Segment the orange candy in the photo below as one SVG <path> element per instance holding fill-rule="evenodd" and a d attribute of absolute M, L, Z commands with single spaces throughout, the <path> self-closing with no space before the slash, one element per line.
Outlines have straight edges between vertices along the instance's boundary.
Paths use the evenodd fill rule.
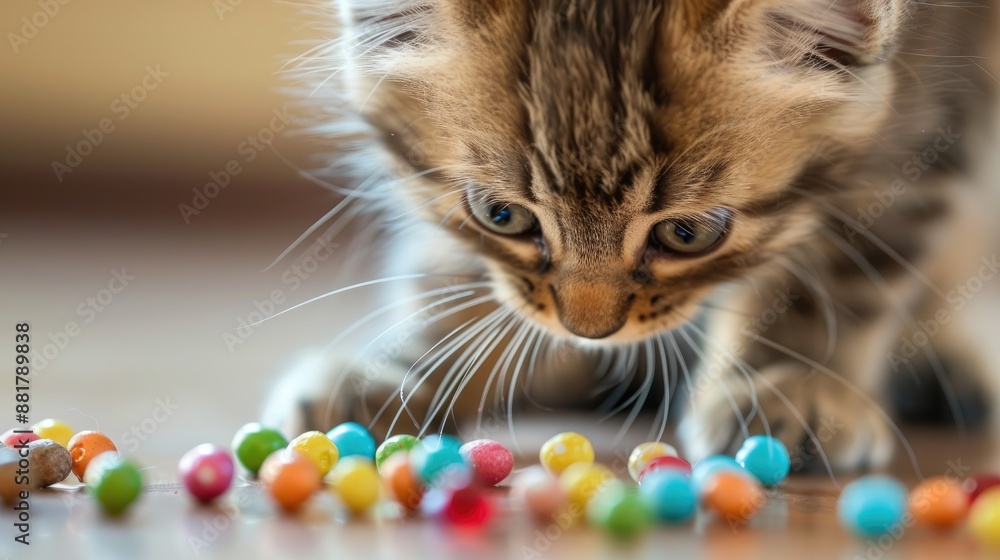
<path fill-rule="evenodd" d="M 382 465 L 381 473 L 390 494 L 406 511 L 411 513 L 419 510 L 424 491 L 422 484 L 417 478 L 412 469 L 407 453 L 397 453 L 386 460 Z"/>
<path fill-rule="evenodd" d="M 319 470 L 314 461 L 302 453 L 293 449 L 285 449 L 274 452 L 267 457 L 260 469 L 259 476 L 262 483 L 269 492 L 274 500 L 287 512 L 294 512 L 316 492 L 321 488 L 321 479 Z"/>
<path fill-rule="evenodd" d="M 68 446 L 72 461 L 72 470 L 79 480 L 83 480 L 86 469 L 92 459 L 107 451 L 117 451 L 116 447 L 110 439 L 102 433 L 94 431 L 81 431 L 73 436 L 69 441 Z"/>
<path fill-rule="evenodd" d="M 964 518 L 968 511 L 969 505 L 968 497 L 961 484 L 942 476 L 937 476 L 925 480 L 910 492 L 909 503 L 909 511 L 917 522 L 943 529 L 949 528 L 955 525 Z"/>
<path fill-rule="evenodd" d="M 743 525 L 762 508 L 766 500 L 764 492 L 758 483 L 746 475 L 740 473 L 721 471 L 709 477 L 703 488 L 703 498 L 707 507 L 715 512 L 728 523 L 732 525 Z"/>

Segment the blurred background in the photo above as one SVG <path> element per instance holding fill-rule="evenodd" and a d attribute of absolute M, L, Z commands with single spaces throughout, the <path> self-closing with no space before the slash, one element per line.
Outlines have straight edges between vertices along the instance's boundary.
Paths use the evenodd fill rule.
<path fill-rule="evenodd" d="M 158 3 L 109 0 L 96 4 L 67 0 L 0 3 L 0 84 L 0 334 L 0 361 L 13 363 L 15 322 L 30 321 L 35 355 L 30 419 L 60 418 L 78 430 L 101 428 L 150 470 L 148 483 L 173 479 L 178 456 L 200 441 L 227 443 L 240 424 L 256 418 L 262 398 L 274 379 L 307 349 L 331 340 L 340 320 L 357 319 L 357 298 L 334 298 L 241 332 L 238 344 L 225 339 L 278 289 L 287 307 L 341 285 L 337 251 L 323 261 L 296 253 L 271 270 L 261 272 L 303 232 L 338 202 L 335 195 L 303 177 L 296 168 L 319 168 L 319 142 L 295 131 L 295 117 L 303 117 L 281 67 L 325 35 L 296 3 L 229 0 Z M 0 382 L 0 427 L 13 426 L 13 379 Z M 285 276 L 297 263 L 308 265 L 294 284 Z"/>

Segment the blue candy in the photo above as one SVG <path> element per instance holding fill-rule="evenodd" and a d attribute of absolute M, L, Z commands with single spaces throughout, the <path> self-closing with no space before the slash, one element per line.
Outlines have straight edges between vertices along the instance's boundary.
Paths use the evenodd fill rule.
<path fill-rule="evenodd" d="M 736 461 L 747 471 L 752 474 L 765 486 L 774 486 L 786 478 L 790 469 L 790 458 L 787 450 L 783 443 L 772 437 L 764 435 L 756 435 L 746 439 L 736 455 Z"/>
<path fill-rule="evenodd" d="M 907 508 L 907 493 L 902 484 L 889 476 L 869 476 L 854 481 L 845 487 L 838 501 L 838 516 L 842 523 L 857 534 L 867 537 L 874 537 L 889 533 L 893 528 L 901 522 Z"/>
<path fill-rule="evenodd" d="M 452 436 L 428 436 L 421 440 L 420 444 L 414 446 L 410 451 L 411 469 L 426 483 L 432 485 L 439 485 L 443 483 L 453 483 L 458 486 L 466 482 L 471 473 L 469 467 L 461 453 L 461 442 Z"/>
<path fill-rule="evenodd" d="M 699 493 L 710 475 L 721 470 L 730 470 L 745 473 L 741 465 L 732 458 L 724 455 L 716 455 L 704 459 L 696 463 L 693 468 L 690 479 L 693 488 Z"/>
<path fill-rule="evenodd" d="M 675 523 L 686 521 L 694 515 L 697 503 L 696 495 L 690 479 L 685 473 L 670 469 L 650 472 L 643 478 L 643 482 L 639 489 L 639 496 L 659 520 Z"/>
<path fill-rule="evenodd" d="M 348 422 L 331 429 L 326 435 L 336 446 L 341 458 L 349 456 L 360 456 L 371 460 L 375 459 L 376 442 L 366 428 L 356 422 Z"/>

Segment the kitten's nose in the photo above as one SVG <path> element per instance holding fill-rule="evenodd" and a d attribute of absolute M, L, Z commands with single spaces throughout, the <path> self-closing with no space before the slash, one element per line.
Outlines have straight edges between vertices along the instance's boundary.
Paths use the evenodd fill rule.
<path fill-rule="evenodd" d="M 572 333 L 583 338 L 599 339 L 608 337 L 620 330 L 627 320 L 627 312 L 632 299 L 622 288 L 612 283 L 596 281 L 576 281 L 560 282 L 558 288 L 553 287 L 552 291 L 560 321 Z"/>

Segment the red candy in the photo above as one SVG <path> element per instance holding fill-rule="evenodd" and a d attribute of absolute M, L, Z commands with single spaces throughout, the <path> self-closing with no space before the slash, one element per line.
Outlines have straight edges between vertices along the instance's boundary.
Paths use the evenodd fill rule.
<path fill-rule="evenodd" d="M 493 508 L 481 489 L 471 486 L 453 489 L 443 488 L 435 488 L 429 491 L 425 496 L 421 506 L 426 514 L 440 518 L 454 525 L 475 526 L 483 525 L 489 522 L 493 515 Z"/>
<path fill-rule="evenodd" d="M 656 471 L 671 469 L 680 471 L 689 476 L 692 471 L 691 465 L 686 461 L 678 457 L 670 456 L 661 456 L 652 459 L 642 471 L 639 477 L 639 484 L 647 474 Z"/>
<path fill-rule="evenodd" d="M 982 493 L 991 488 L 1000 484 L 1000 475 L 987 473 L 982 473 L 973 476 L 964 481 L 962 488 L 968 495 L 970 504 L 974 502 Z"/>
<path fill-rule="evenodd" d="M 472 466 L 477 481 L 488 486 L 493 486 L 504 480 L 512 472 L 514 459 L 512 453 L 504 446 L 497 441 L 483 439 L 469 442 L 463 445 L 460 450 L 462 456 Z"/>
<path fill-rule="evenodd" d="M 40 438 L 33 432 L 25 430 L 25 433 L 17 433 L 12 429 L 0 434 L 0 441 L 7 446 L 12 448 L 38 440 Z"/>
<path fill-rule="evenodd" d="M 228 452 L 214 445 L 205 444 L 192 449 L 184 455 L 179 464 L 179 472 L 181 480 L 190 493 L 198 500 L 203 503 L 208 503 L 225 493 L 230 486 L 234 475 L 234 461 Z"/>

